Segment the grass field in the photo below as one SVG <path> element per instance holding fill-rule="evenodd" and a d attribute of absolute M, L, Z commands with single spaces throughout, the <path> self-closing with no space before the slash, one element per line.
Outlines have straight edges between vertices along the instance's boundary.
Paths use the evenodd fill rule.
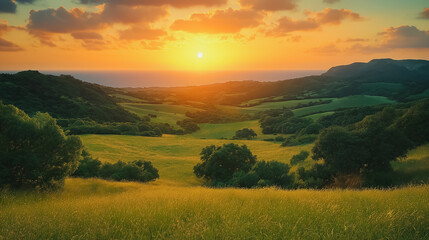
<path fill-rule="evenodd" d="M 175 125 L 177 121 L 182 120 L 186 118 L 185 113 L 189 111 L 200 111 L 200 109 L 188 106 L 175 105 L 163 104 L 156 104 L 134 103 L 121 103 L 120 105 L 129 111 L 140 116 L 147 116 L 148 114 L 152 114 L 157 115 L 157 118 L 152 118 L 151 122 L 152 121 L 156 122 L 167 123 Z"/>
<path fill-rule="evenodd" d="M 201 182 L 193 175 L 193 166 L 199 162 L 199 154 L 204 147 L 211 145 L 220 145 L 233 142 L 240 144 L 246 144 L 251 150 L 253 154 L 257 155 L 259 160 L 275 160 L 288 163 L 291 157 L 303 150 L 311 150 L 311 145 L 292 147 L 280 147 L 280 144 L 269 142 L 251 140 L 253 141 L 244 140 L 240 141 L 209 139 L 200 139 L 189 136 L 179 136 L 167 135 L 161 138 L 110 135 L 106 136 L 94 135 L 87 135 L 81 137 L 85 145 L 94 156 L 100 158 L 101 161 L 114 162 L 121 160 L 127 162 L 141 159 L 152 161 L 155 167 L 159 169 L 160 179 L 158 182 L 174 185 L 189 186 L 201 185 Z"/>
<path fill-rule="evenodd" d="M 334 99 L 331 103 L 327 104 L 319 105 L 308 107 L 297 109 L 293 111 L 297 117 L 298 116 L 309 115 L 315 113 L 332 111 L 338 109 L 357 107 L 370 106 L 381 104 L 395 103 L 396 102 L 388 99 L 389 98 L 378 96 L 369 96 L 363 95 L 361 96 L 353 96 L 336 99 Z"/>
<path fill-rule="evenodd" d="M 252 190 L 228 189 L 211 189 L 199 187 L 183 187 L 159 186 L 155 184 L 117 183 L 98 180 L 69 179 L 63 192 L 42 195 L 28 194 L 2 194 L 0 198 L 0 239 L 171 239 L 335 239 L 425 239 L 429 238 L 428 221 L 429 208 L 427 201 L 429 194 L 429 186 L 419 186 L 393 190 L 329 190 L 319 191 L 307 190 L 285 191 L 272 189 Z"/>
<path fill-rule="evenodd" d="M 159 170 L 161 179 L 151 183 L 113 182 L 95 179 L 67 179 L 64 190 L 56 193 L 39 194 L 26 192 L 0 192 L 0 239 L 176 239 L 399 239 L 427 239 L 429 235 L 428 223 L 429 219 L 429 185 L 424 185 L 385 190 L 297 190 L 291 191 L 272 189 L 213 189 L 201 187 L 201 182 L 192 174 L 192 167 L 200 160 L 198 155 L 202 147 L 213 144 L 218 145 L 231 142 L 246 144 L 259 159 L 289 162 L 290 157 L 302 150 L 311 150 L 311 145 L 281 148 L 278 144 L 261 141 L 239 141 L 208 139 L 200 139 L 193 136 L 165 136 L 161 138 L 155 138 L 131 136 L 114 136 L 87 135 L 81 137 L 89 151 L 101 160 L 110 162 L 142 159 L 151 161 Z M 404 170 L 416 163 L 426 166 L 429 153 L 429 144 L 411 151 L 408 158 L 395 167 Z"/>

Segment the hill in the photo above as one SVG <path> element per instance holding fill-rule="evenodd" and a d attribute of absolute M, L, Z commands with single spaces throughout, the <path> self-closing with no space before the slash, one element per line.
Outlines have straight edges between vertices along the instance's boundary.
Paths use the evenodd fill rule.
<path fill-rule="evenodd" d="M 405 60 L 378 59 L 365 63 L 354 63 L 349 65 L 333 67 L 328 71 L 321 75 L 274 82 L 240 81 L 200 86 L 165 88 L 122 89 L 130 95 L 148 101 L 161 103 L 166 102 L 178 104 L 188 104 L 198 107 L 215 104 L 240 106 L 242 103 L 257 99 L 251 105 L 258 105 L 265 102 L 319 98 L 333 98 L 357 95 L 367 95 L 388 97 L 397 101 L 405 101 L 426 96 L 425 90 L 429 89 L 429 61 L 421 60 Z"/>
<path fill-rule="evenodd" d="M 138 117 L 124 110 L 121 106 L 117 105 L 111 97 L 106 94 L 104 87 L 97 85 L 84 82 L 67 75 L 55 76 L 42 74 L 36 71 L 26 71 L 13 74 L 0 74 L 0 100 L 7 104 L 12 104 L 31 115 L 37 112 L 47 112 L 52 116 L 56 118 L 88 118 L 100 122 L 130 122 L 138 120 Z"/>

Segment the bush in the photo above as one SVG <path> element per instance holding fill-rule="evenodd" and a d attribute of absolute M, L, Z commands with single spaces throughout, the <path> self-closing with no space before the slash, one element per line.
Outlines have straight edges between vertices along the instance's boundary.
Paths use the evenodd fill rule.
<path fill-rule="evenodd" d="M 177 121 L 177 125 L 183 128 L 185 133 L 192 133 L 197 131 L 200 130 L 200 127 L 191 119 L 188 118 L 181 121 Z"/>
<path fill-rule="evenodd" d="M 317 135 L 300 135 L 298 136 L 294 135 L 296 136 L 291 136 L 285 139 L 285 140 L 282 144 L 282 146 L 295 146 L 304 145 L 312 143 L 317 139 Z"/>
<path fill-rule="evenodd" d="M 78 177 L 86 178 L 97 177 L 104 179 L 120 181 L 125 180 L 130 181 L 134 181 L 145 182 L 152 181 L 159 178 L 158 170 L 154 168 L 151 162 L 145 161 L 134 161 L 129 163 L 125 163 L 121 161 L 114 164 L 108 163 L 101 164 L 101 162 L 97 159 L 93 159 L 90 154 L 85 151 L 83 153 L 83 158 L 80 162 L 79 166 L 73 176 Z"/>
<path fill-rule="evenodd" d="M 309 154 L 309 152 L 307 151 L 301 151 L 299 154 L 295 155 L 291 158 L 290 163 L 293 166 L 299 164 L 301 162 L 302 162 L 308 158 Z"/>
<path fill-rule="evenodd" d="M 47 114 L 37 113 L 32 119 L 22 111 L 11 105 L 3 105 L 0 101 L 0 188 L 8 187 L 13 188 L 31 188 L 44 190 L 51 189 L 56 189 L 63 186 L 65 178 L 76 170 L 82 149 L 82 144 L 80 138 L 75 136 L 66 136 L 54 119 Z"/>
<path fill-rule="evenodd" d="M 250 140 L 257 136 L 253 129 L 243 128 L 245 129 L 243 129 L 236 131 L 235 136 L 234 135 L 233 139 L 246 139 Z"/>

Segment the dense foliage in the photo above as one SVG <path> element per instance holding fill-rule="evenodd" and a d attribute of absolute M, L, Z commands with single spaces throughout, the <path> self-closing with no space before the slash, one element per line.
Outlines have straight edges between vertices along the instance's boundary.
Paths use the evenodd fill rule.
<path fill-rule="evenodd" d="M 121 181 L 124 180 L 129 181 L 133 181 L 146 182 L 153 181 L 159 177 L 158 170 L 153 166 L 151 162 L 147 161 L 135 161 L 127 163 L 120 161 L 114 164 L 108 163 L 102 163 L 98 159 L 94 159 L 88 152 L 84 151 L 82 155 L 84 159 L 80 160 L 78 169 L 74 172 L 73 176 L 77 177 L 90 178 L 101 178 L 111 180 Z"/>
<path fill-rule="evenodd" d="M 253 129 L 243 128 L 245 129 L 243 129 L 236 131 L 235 136 L 234 135 L 233 139 L 246 139 L 250 140 L 257 136 L 257 135 Z"/>
<path fill-rule="evenodd" d="M 125 135 L 148 136 L 156 137 L 158 136 L 162 136 L 162 134 L 175 134 L 180 135 L 185 134 L 183 130 L 174 128 L 174 127 L 167 123 L 156 123 L 147 121 L 131 122 L 124 123 L 118 122 L 110 122 L 100 123 L 93 121 L 89 119 L 62 119 L 57 121 L 63 128 L 73 134 L 79 135 L 80 134 L 112 134 Z"/>
<path fill-rule="evenodd" d="M 0 101 L 0 188 L 6 187 L 15 188 L 30 188 L 46 190 L 60 188 L 64 183 L 65 178 L 75 171 L 81 154 L 82 144 L 79 137 L 71 136 L 66 136 L 62 130 L 56 123 L 54 119 L 47 114 L 37 113 L 32 119 L 22 111 L 11 105 L 3 105 Z"/>
<path fill-rule="evenodd" d="M 188 118 L 181 121 L 177 121 L 177 123 L 176 124 L 181 127 L 182 127 L 185 133 L 192 133 L 197 131 L 200 130 L 200 127 L 191 119 Z"/>
<path fill-rule="evenodd" d="M 0 74 L 0 99 L 6 104 L 12 104 L 21 109 L 31 116 L 39 112 L 46 112 L 55 118 L 88 118 L 98 122 L 132 122 L 140 120 L 137 116 L 130 113 L 115 103 L 113 99 L 106 94 L 103 87 L 78 80 L 70 76 L 63 75 L 59 76 L 45 75 L 35 71 L 28 71 L 15 74 Z"/>
<path fill-rule="evenodd" d="M 268 162 L 262 161 L 257 161 L 256 156 L 253 155 L 246 145 L 241 146 L 232 143 L 221 146 L 209 146 L 203 149 L 201 153 L 201 157 L 202 163 L 197 164 L 194 168 L 195 175 L 200 178 L 204 178 L 209 186 L 222 187 L 236 187 L 245 188 L 260 187 L 275 186 L 284 188 L 292 186 L 293 182 L 293 177 L 289 173 L 290 168 L 289 165 L 275 161 Z"/>

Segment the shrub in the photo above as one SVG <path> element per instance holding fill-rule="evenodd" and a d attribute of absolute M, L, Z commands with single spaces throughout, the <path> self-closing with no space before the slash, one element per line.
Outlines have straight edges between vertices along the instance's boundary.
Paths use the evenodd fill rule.
<path fill-rule="evenodd" d="M 285 139 L 285 140 L 282 144 L 282 146 L 293 146 L 304 145 L 312 143 L 317 139 L 317 135 L 300 135 L 298 136 L 294 135 L 296 136 L 291 136 Z"/>
<path fill-rule="evenodd" d="M 31 188 L 44 190 L 51 189 L 56 189 L 63 186 L 65 178 L 76 170 L 82 149 L 82 144 L 80 138 L 75 136 L 66 136 L 54 119 L 47 114 L 37 113 L 32 119 L 22 111 L 11 105 L 3 105 L 0 101 L 0 188 L 4 187 L 17 188 Z"/>
<path fill-rule="evenodd" d="M 299 154 L 295 155 L 291 158 L 290 163 L 293 166 L 299 164 L 301 162 L 302 162 L 308 158 L 309 154 L 309 152 L 307 151 L 301 151 Z"/>
<path fill-rule="evenodd" d="M 181 121 L 177 121 L 177 125 L 183 128 L 185 133 L 192 133 L 197 131 L 200 130 L 200 127 L 191 119 L 188 118 Z"/>
<path fill-rule="evenodd" d="M 243 129 L 236 131 L 235 136 L 234 135 L 233 139 L 246 139 L 250 140 L 257 136 L 253 129 L 243 128 L 245 129 Z"/>

